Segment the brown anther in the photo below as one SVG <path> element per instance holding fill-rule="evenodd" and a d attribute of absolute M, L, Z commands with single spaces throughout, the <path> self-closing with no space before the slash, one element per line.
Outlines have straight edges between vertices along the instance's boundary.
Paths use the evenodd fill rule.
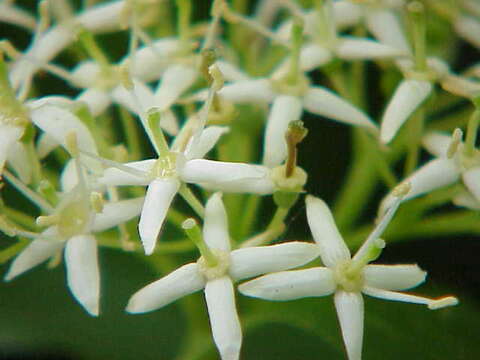
<path fill-rule="evenodd" d="M 285 137 L 287 143 L 288 151 L 287 160 L 285 170 L 285 175 L 288 179 L 294 172 L 296 166 L 297 158 L 297 145 L 302 142 L 308 133 L 308 129 L 305 128 L 301 120 L 297 120 L 290 123 L 287 131 Z"/>

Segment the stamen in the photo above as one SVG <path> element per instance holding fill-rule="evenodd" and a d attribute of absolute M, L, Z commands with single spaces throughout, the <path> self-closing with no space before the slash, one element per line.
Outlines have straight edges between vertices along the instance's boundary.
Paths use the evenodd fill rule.
<path fill-rule="evenodd" d="M 92 33 L 85 29 L 81 29 L 77 35 L 79 41 L 83 47 L 90 57 L 94 59 L 101 67 L 102 71 L 107 72 L 110 70 L 111 65 L 107 57 L 99 46 L 96 42 Z"/>
<path fill-rule="evenodd" d="M 440 309 L 445 307 L 457 305 L 459 302 L 457 298 L 452 296 L 447 296 L 441 298 L 430 301 L 427 305 L 430 310 L 435 310 Z"/>
<path fill-rule="evenodd" d="M 204 48 L 201 52 L 201 57 L 200 64 L 199 68 L 200 72 L 206 80 L 209 85 L 211 85 L 213 81 L 213 79 L 211 75 L 210 76 L 209 68 L 214 64 L 217 59 L 217 56 L 214 48 Z"/>
<path fill-rule="evenodd" d="M 463 133 L 461 129 L 457 128 L 453 132 L 452 136 L 451 141 L 448 147 L 446 155 L 447 155 L 447 158 L 452 158 L 456 153 L 460 144 L 461 144 L 463 136 Z"/>
<path fill-rule="evenodd" d="M 385 241 L 382 239 L 375 239 L 368 249 L 365 250 L 363 256 L 359 258 L 355 258 L 351 261 L 350 265 L 346 271 L 347 276 L 353 276 L 358 273 L 369 263 L 376 260 L 381 254 L 386 245 Z"/>
<path fill-rule="evenodd" d="M 99 156 L 89 152 L 81 150 L 80 152 L 84 155 L 85 155 L 96 160 L 109 167 L 117 168 L 118 169 L 130 174 L 134 176 L 140 177 L 142 178 L 148 176 L 148 173 L 134 168 L 115 161 L 107 159 L 100 157 Z"/>
<path fill-rule="evenodd" d="M 297 145 L 302 142 L 308 133 L 308 129 L 305 128 L 303 122 L 300 120 L 290 122 L 285 138 L 287 143 L 288 151 L 287 159 L 285 169 L 285 176 L 288 178 L 292 176 L 296 167 L 298 150 L 297 149 Z"/>
<path fill-rule="evenodd" d="M 204 241 L 202 231 L 199 226 L 193 218 L 187 218 L 182 224 L 182 228 L 191 241 L 196 245 L 206 262 L 209 267 L 214 267 L 218 264 L 218 260 L 211 250 Z"/>
<path fill-rule="evenodd" d="M 97 192 L 92 192 L 90 195 L 90 204 L 92 209 L 97 213 L 102 213 L 103 211 L 104 205 L 104 201 L 103 196 L 101 193 Z"/>
<path fill-rule="evenodd" d="M 40 216 L 36 218 L 36 224 L 41 227 L 47 227 L 55 225 L 60 221 L 60 218 L 58 214 L 53 214 L 55 215 L 44 216 Z"/>
<path fill-rule="evenodd" d="M 208 28 L 207 33 L 205 37 L 204 43 L 202 49 L 208 49 L 214 47 L 215 38 L 219 25 L 221 17 L 225 7 L 225 3 L 224 0 L 214 0 L 210 11 L 212 19 Z"/>
<path fill-rule="evenodd" d="M 407 9 L 410 16 L 410 23 L 412 27 L 414 51 L 415 69 L 420 72 L 425 72 L 427 69 L 426 44 L 426 24 L 425 9 L 423 4 L 419 1 L 412 1 L 407 5 Z"/>
<path fill-rule="evenodd" d="M 159 156 L 163 156 L 169 153 L 170 150 L 167 142 L 162 130 L 161 129 L 160 124 L 161 114 L 157 110 L 153 108 L 147 112 L 147 125 L 151 132 L 155 147 Z"/>

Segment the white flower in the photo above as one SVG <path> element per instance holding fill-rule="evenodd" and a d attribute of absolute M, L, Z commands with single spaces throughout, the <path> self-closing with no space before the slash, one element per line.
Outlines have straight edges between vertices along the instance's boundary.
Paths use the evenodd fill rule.
<path fill-rule="evenodd" d="M 5 276 L 5 280 L 9 281 L 54 256 L 63 249 L 65 249 L 64 256 L 67 273 L 67 283 L 74 297 L 90 315 L 95 316 L 99 315 L 100 280 L 97 251 L 97 244 L 93 233 L 101 232 L 131 219 L 139 214 L 144 198 L 140 198 L 104 203 L 102 212 L 98 213 L 93 210 L 90 201 L 91 192 L 87 189 L 83 180 L 72 185 L 72 174 L 67 174 L 73 166 L 67 166 L 61 178 L 63 192 L 60 195 L 60 200 L 54 212 L 37 220 L 42 225 L 48 226 L 46 230 L 34 237 L 32 242 L 15 258 Z"/>
<path fill-rule="evenodd" d="M 191 263 L 183 266 L 166 276 L 148 285 L 133 295 L 129 302 L 126 310 L 131 313 L 143 313 L 158 309 L 188 294 L 204 289 L 213 337 L 221 356 L 222 360 L 235 360 L 239 358 L 242 339 L 240 324 L 236 309 L 233 282 L 268 272 L 291 268 L 305 264 L 318 256 L 318 250 L 313 244 L 294 242 L 271 246 L 245 248 L 231 251 L 226 213 L 222 202 L 220 193 L 216 193 L 207 201 L 203 235 L 204 241 L 216 258 L 217 264 L 209 267 L 208 261 L 202 256 L 196 263 Z"/>
<path fill-rule="evenodd" d="M 150 159 L 124 164 L 122 168 L 107 168 L 99 181 L 106 185 L 114 186 L 137 185 L 148 185 L 146 197 L 139 224 L 139 232 L 146 254 L 152 254 L 155 244 L 170 205 L 183 182 L 203 185 L 207 184 L 212 188 L 216 188 L 220 184 L 225 184 L 232 191 L 242 191 L 242 181 L 249 180 L 260 183 L 261 188 L 264 183 L 272 188 L 271 181 L 259 167 L 247 164 L 215 161 L 202 159 L 214 146 L 222 134 L 228 131 L 227 127 L 211 126 L 188 138 L 183 136 L 194 130 L 183 129 L 172 145 L 167 153 L 162 153 L 158 159 Z"/>
<path fill-rule="evenodd" d="M 280 272 L 263 276 L 240 285 L 238 290 L 243 294 L 270 300 L 289 300 L 312 296 L 316 297 L 334 294 L 334 299 L 349 360 L 361 360 L 363 332 L 364 310 L 362 293 L 371 296 L 388 300 L 425 304 L 431 309 L 457 304 L 457 300 L 451 296 L 435 300 L 419 296 L 402 293 L 397 291 L 415 287 L 424 281 L 426 274 L 416 265 L 367 265 L 379 255 L 384 242 L 378 238 L 390 220 L 398 204 L 390 210 L 353 258 L 338 230 L 328 206 L 321 200 L 312 196 L 308 196 L 306 202 L 308 222 L 314 238 L 320 249 L 320 256 L 326 267 L 318 267 L 302 270 Z"/>
<path fill-rule="evenodd" d="M 454 183 L 461 179 L 466 188 L 476 201 L 480 201 L 480 158 L 476 149 L 469 156 L 465 151 L 465 146 L 462 141 L 462 133 L 458 128 L 451 137 L 445 134 L 439 133 L 431 133 L 426 136 L 423 141 L 426 149 L 436 157 L 426 163 L 414 172 L 403 181 L 411 183 L 411 191 L 407 194 L 403 200 L 407 200 L 430 192 L 437 189 Z M 394 201 L 394 195 L 388 194 L 381 203 L 381 213 L 389 208 Z M 465 203 L 464 198 L 462 197 L 459 203 Z"/>

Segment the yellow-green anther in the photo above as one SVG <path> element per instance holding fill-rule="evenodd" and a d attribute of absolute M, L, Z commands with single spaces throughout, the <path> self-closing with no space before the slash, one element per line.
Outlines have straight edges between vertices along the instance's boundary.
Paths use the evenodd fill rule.
<path fill-rule="evenodd" d="M 475 109 L 470 118 L 468 124 L 467 128 L 467 132 L 465 142 L 465 156 L 471 156 L 474 154 L 478 128 L 480 124 L 480 99 L 476 98 L 473 101 Z"/>
<path fill-rule="evenodd" d="M 217 92 L 223 87 L 224 83 L 224 77 L 218 66 L 214 64 L 210 66 L 208 70 L 209 74 L 213 80 L 212 85 L 211 83 L 212 91 Z"/>
<path fill-rule="evenodd" d="M 402 198 L 406 196 L 410 191 L 412 186 L 410 182 L 405 182 L 398 185 L 394 188 L 392 192 L 393 196 L 397 197 L 398 198 Z"/>
<path fill-rule="evenodd" d="M 205 260 L 208 266 L 211 267 L 218 265 L 218 260 L 204 241 L 201 228 L 193 218 L 187 218 L 182 224 L 182 228 L 191 241 L 196 245 L 200 252 L 202 256 Z"/>
<path fill-rule="evenodd" d="M 81 29 L 78 34 L 78 39 L 81 44 L 92 59 L 93 58 L 96 62 L 98 62 L 102 70 L 108 70 L 110 67 L 110 63 L 108 59 L 102 50 L 96 42 L 92 33 L 84 29 Z"/>
<path fill-rule="evenodd" d="M 297 160 L 297 145 L 302 142 L 308 133 L 308 129 L 304 127 L 304 123 L 300 120 L 290 122 L 287 132 L 285 135 L 288 151 L 286 164 L 285 171 L 285 175 L 288 179 L 294 172 L 296 166 Z"/>
<path fill-rule="evenodd" d="M 90 204 L 92 209 L 97 213 L 102 213 L 103 211 L 104 205 L 104 201 L 103 196 L 101 193 L 97 192 L 92 192 L 90 195 Z"/>
<path fill-rule="evenodd" d="M 40 216 L 36 218 L 36 224 L 41 227 L 47 227 L 55 225 L 60 222 L 60 216 L 57 214 L 53 214 L 55 215 L 45 216 Z"/>
<path fill-rule="evenodd" d="M 200 72 L 204 78 L 205 78 L 209 85 L 213 82 L 213 79 L 209 71 L 209 67 L 214 64 L 217 59 L 217 55 L 215 49 L 210 48 L 206 48 L 202 50 L 201 54 L 201 58 L 199 68 L 200 68 Z"/>
<path fill-rule="evenodd" d="M 154 141 L 159 154 L 165 155 L 169 153 L 169 147 L 162 130 L 161 131 L 160 122 L 161 114 L 155 109 L 150 109 L 147 114 L 147 125 L 152 133 L 153 137 L 153 141 Z"/>
<path fill-rule="evenodd" d="M 358 259 L 352 260 L 349 266 L 345 273 L 350 276 L 353 276 L 361 271 L 364 267 L 364 266 L 378 258 L 385 247 L 385 241 L 381 239 L 376 239 L 366 251 L 362 257 Z"/>
<path fill-rule="evenodd" d="M 426 40 L 426 25 L 425 8 L 423 4 L 419 1 L 412 1 L 407 5 L 407 9 L 410 16 L 410 21 L 412 32 L 414 51 L 415 69 L 421 73 L 427 70 Z"/>
<path fill-rule="evenodd" d="M 463 133 L 461 129 L 457 128 L 456 128 L 453 133 L 451 139 L 451 141 L 448 147 L 446 155 L 447 155 L 447 158 L 452 158 L 456 153 L 460 144 L 461 144 L 463 136 Z"/>
<path fill-rule="evenodd" d="M 190 38 L 190 24 L 192 8 L 191 0 L 176 0 L 177 11 L 178 13 L 177 31 L 181 41 L 186 44 Z"/>
<path fill-rule="evenodd" d="M 303 21 L 299 18 L 294 18 L 294 20 L 291 31 L 291 43 L 290 66 L 286 81 L 291 84 L 296 84 L 300 73 L 300 57 L 301 49 L 303 41 L 303 36 L 304 26 Z"/>

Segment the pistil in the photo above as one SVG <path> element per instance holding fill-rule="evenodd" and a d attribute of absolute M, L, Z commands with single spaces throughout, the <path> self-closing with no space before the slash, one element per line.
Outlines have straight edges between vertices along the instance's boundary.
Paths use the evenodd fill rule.
<path fill-rule="evenodd" d="M 193 218 L 189 218 L 182 223 L 182 227 L 186 234 L 189 238 L 197 247 L 206 263 L 207 267 L 213 267 L 218 266 L 219 262 L 217 258 L 212 251 L 205 242 L 203 238 L 202 231 L 199 226 Z"/>

